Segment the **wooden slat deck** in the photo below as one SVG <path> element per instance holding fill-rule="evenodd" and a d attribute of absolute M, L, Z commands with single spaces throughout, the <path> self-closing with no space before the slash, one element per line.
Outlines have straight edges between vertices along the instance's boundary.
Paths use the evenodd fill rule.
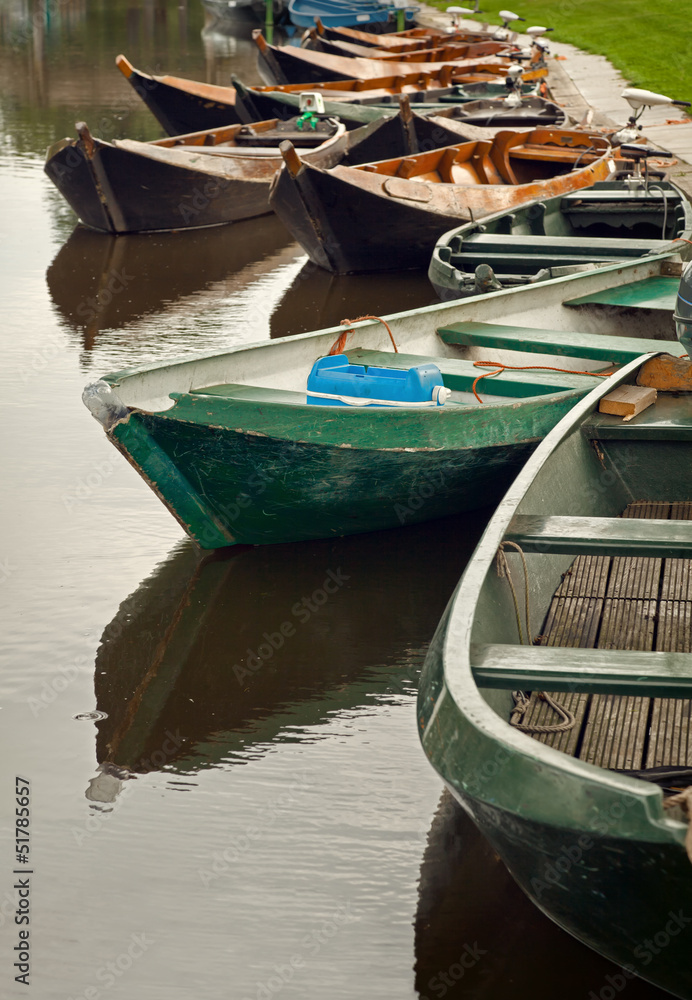
<path fill-rule="evenodd" d="M 692 653 L 692 559 L 581 555 L 575 559 L 554 596 L 539 639 L 540 645 L 598 649 L 622 649 Z M 635 770 L 670 765 L 692 765 L 692 700 L 555 692 L 553 696 L 574 713 L 577 721 L 572 731 L 554 734 L 534 734 L 534 738 L 572 756 L 606 768 Z M 632 503 L 623 514 L 625 518 L 692 520 L 692 503 Z M 530 725 L 550 725 L 558 721 L 549 706 L 535 692 L 522 723 Z"/>

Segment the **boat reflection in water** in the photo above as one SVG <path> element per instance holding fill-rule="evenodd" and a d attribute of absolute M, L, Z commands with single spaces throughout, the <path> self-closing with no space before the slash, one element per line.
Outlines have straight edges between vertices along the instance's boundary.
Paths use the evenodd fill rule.
<path fill-rule="evenodd" d="M 276 338 L 337 325 L 345 318 L 352 320 L 361 315 L 376 314 L 381 316 L 438 302 L 425 270 L 406 271 L 404 276 L 398 272 L 352 275 L 334 275 L 308 260 L 297 274 L 272 313 L 270 321 L 270 336 Z"/>
<path fill-rule="evenodd" d="M 98 723 L 96 754 L 100 770 L 116 781 L 133 774 L 159 770 L 182 773 L 246 762 L 276 744 L 308 738 L 308 728 L 324 721 L 333 712 L 377 703 L 394 695 L 414 694 L 424 652 L 453 587 L 484 526 L 488 511 L 369 535 L 298 544 L 236 549 L 202 559 L 194 546 L 185 541 L 123 604 L 103 634 L 95 665 L 96 709 L 107 716 Z"/>
<path fill-rule="evenodd" d="M 185 232 L 112 235 L 77 226 L 47 270 L 46 279 L 55 306 L 73 329 L 82 331 L 85 350 L 90 350 L 99 331 L 122 327 L 148 314 L 174 309 L 183 312 L 189 309 L 191 297 L 203 295 L 206 304 L 229 296 L 280 265 L 297 259 L 303 252 L 276 217 L 270 215 L 229 225 Z"/>
<path fill-rule="evenodd" d="M 671 995 L 641 980 L 623 976 L 622 970 L 567 934 L 537 909 L 513 880 L 498 855 L 449 792 L 444 791 L 433 820 L 421 866 L 415 928 L 415 986 L 422 1000 L 444 997 L 448 1000 L 493 1000 L 511 996 L 512 1000 L 612 998 L 626 987 L 627 1000 L 664 1000 Z"/>

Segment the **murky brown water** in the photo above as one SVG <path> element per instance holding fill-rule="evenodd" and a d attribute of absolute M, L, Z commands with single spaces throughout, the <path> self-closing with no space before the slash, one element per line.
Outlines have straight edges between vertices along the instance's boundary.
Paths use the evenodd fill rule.
<path fill-rule="evenodd" d="M 141 362 L 324 326 L 362 311 L 386 312 L 432 299 L 424 275 L 339 279 L 306 269 L 304 256 L 273 216 L 203 233 L 118 238 L 75 230 L 75 219 L 42 173 L 44 149 L 84 118 L 100 136 L 156 137 L 158 128 L 112 64 L 122 50 L 141 68 L 227 83 L 230 72 L 255 80 L 254 56 L 246 39 L 202 37 L 202 5 L 154 0 L 56 0 L 48 5 L 0 0 L 0 282 L 3 303 L 1 388 L 3 527 L 0 544 L 3 644 L 1 667 L 3 837 L 0 854 L 0 996 L 140 1000 L 267 1000 L 272 997 L 404 1000 L 416 997 L 606 997 L 612 968 L 560 933 L 529 906 L 470 825 L 451 808 L 418 745 L 415 720 L 416 677 L 430 636 L 485 520 L 483 515 L 360 538 L 233 552 L 202 561 L 177 525 L 110 445 L 80 402 L 82 385 L 105 372 Z M 14 799 L 15 775 L 31 780 L 31 989 L 15 982 Z M 282 643 L 276 638 L 295 605 L 318 589 L 331 569 L 343 586 Z M 262 669 L 248 680 L 233 666 L 265 643 Z M 103 276 L 125 274 L 122 293 L 110 294 Z M 627 997 L 655 997 L 650 987 L 629 984 Z M 469 970 L 458 963 L 471 950 L 477 957 Z"/>

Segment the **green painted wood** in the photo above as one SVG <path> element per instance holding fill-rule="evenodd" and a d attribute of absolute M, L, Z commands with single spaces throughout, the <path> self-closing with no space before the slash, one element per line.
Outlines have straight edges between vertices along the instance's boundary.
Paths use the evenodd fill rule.
<path fill-rule="evenodd" d="M 190 535 L 203 547 L 212 548 L 228 546 L 236 542 L 231 528 L 223 524 L 209 504 L 203 491 L 199 492 L 193 484 L 194 479 L 185 475 L 169 453 L 155 441 L 135 415 L 130 415 L 129 419 L 119 421 L 112 431 L 112 436 L 117 445 Z"/>
<path fill-rule="evenodd" d="M 692 656 L 685 653 L 616 650 L 499 644 L 471 644 L 471 663 L 474 677 L 479 686 L 492 688 L 561 691 L 657 697 L 690 697 L 692 693 Z"/>
<path fill-rule="evenodd" d="M 513 371 L 509 370 L 483 380 L 478 390 L 482 395 L 500 395 L 522 398 L 571 389 L 590 389 L 602 381 L 595 375 L 572 375 L 560 372 L 542 371 Z M 350 363 L 362 363 L 367 366 L 386 366 L 396 368 L 408 368 L 414 365 L 429 362 L 436 364 L 440 369 L 444 383 L 450 389 L 460 391 L 470 391 L 474 381 L 490 369 L 475 366 L 473 362 L 441 357 L 390 353 L 358 349 L 347 352 Z"/>
<path fill-rule="evenodd" d="M 453 324 L 439 329 L 438 334 L 444 342 L 451 345 L 474 346 L 576 357 L 598 361 L 608 361 L 619 364 L 626 363 L 645 353 L 665 350 L 668 345 L 661 341 L 624 337 L 610 337 L 599 334 L 551 331 L 491 323 L 479 323 L 469 322 Z"/>
<path fill-rule="evenodd" d="M 642 308 L 674 310 L 680 281 L 677 277 L 654 276 L 584 296 L 565 301 L 565 306 L 577 306 L 589 304 L 595 304 L 633 308 Z"/>
<path fill-rule="evenodd" d="M 604 517 L 546 516 L 516 514 L 510 523 L 504 539 L 516 542 L 527 552 L 632 556 L 687 557 L 692 556 L 692 524 L 684 521 L 627 519 Z"/>
<path fill-rule="evenodd" d="M 616 416 L 594 412 L 582 425 L 582 432 L 589 440 L 600 440 L 681 442 L 692 440 L 692 408 L 689 394 L 659 393 L 655 405 L 648 408 L 627 422 Z"/>
<path fill-rule="evenodd" d="M 229 399 L 235 399 L 251 401 L 279 403 L 297 405 L 307 405 L 307 391 L 300 392 L 243 384 L 229 383 L 206 387 L 196 390 L 192 389 L 189 394 L 196 397 L 211 396 L 219 396 Z M 183 398 L 188 394 L 182 393 L 172 393 L 170 397 L 177 400 Z"/>

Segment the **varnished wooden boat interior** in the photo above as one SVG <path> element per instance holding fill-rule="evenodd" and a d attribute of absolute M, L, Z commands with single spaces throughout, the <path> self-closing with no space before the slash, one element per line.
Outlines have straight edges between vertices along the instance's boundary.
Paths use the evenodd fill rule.
<path fill-rule="evenodd" d="M 314 32 L 325 38 L 346 40 L 356 42 L 365 46 L 385 48 L 391 52 L 402 51 L 413 51 L 418 48 L 427 48 L 433 42 L 438 41 L 447 44 L 453 41 L 466 42 L 480 42 L 492 40 L 492 32 L 482 30 L 476 31 L 461 30 L 452 32 L 446 32 L 431 28 L 417 27 L 394 33 L 382 35 L 354 28 L 324 26 L 318 20 Z M 511 33 L 507 41 L 511 41 L 517 36 Z"/>
<path fill-rule="evenodd" d="M 434 183 L 484 185 L 518 185 L 555 176 L 589 164 L 601 157 L 609 146 L 605 139 L 584 133 L 543 129 L 535 129 L 528 133 L 505 131 L 500 132 L 490 141 L 468 143 L 446 149 L 364 165 L 358 168 L 365 172 Z"/>

